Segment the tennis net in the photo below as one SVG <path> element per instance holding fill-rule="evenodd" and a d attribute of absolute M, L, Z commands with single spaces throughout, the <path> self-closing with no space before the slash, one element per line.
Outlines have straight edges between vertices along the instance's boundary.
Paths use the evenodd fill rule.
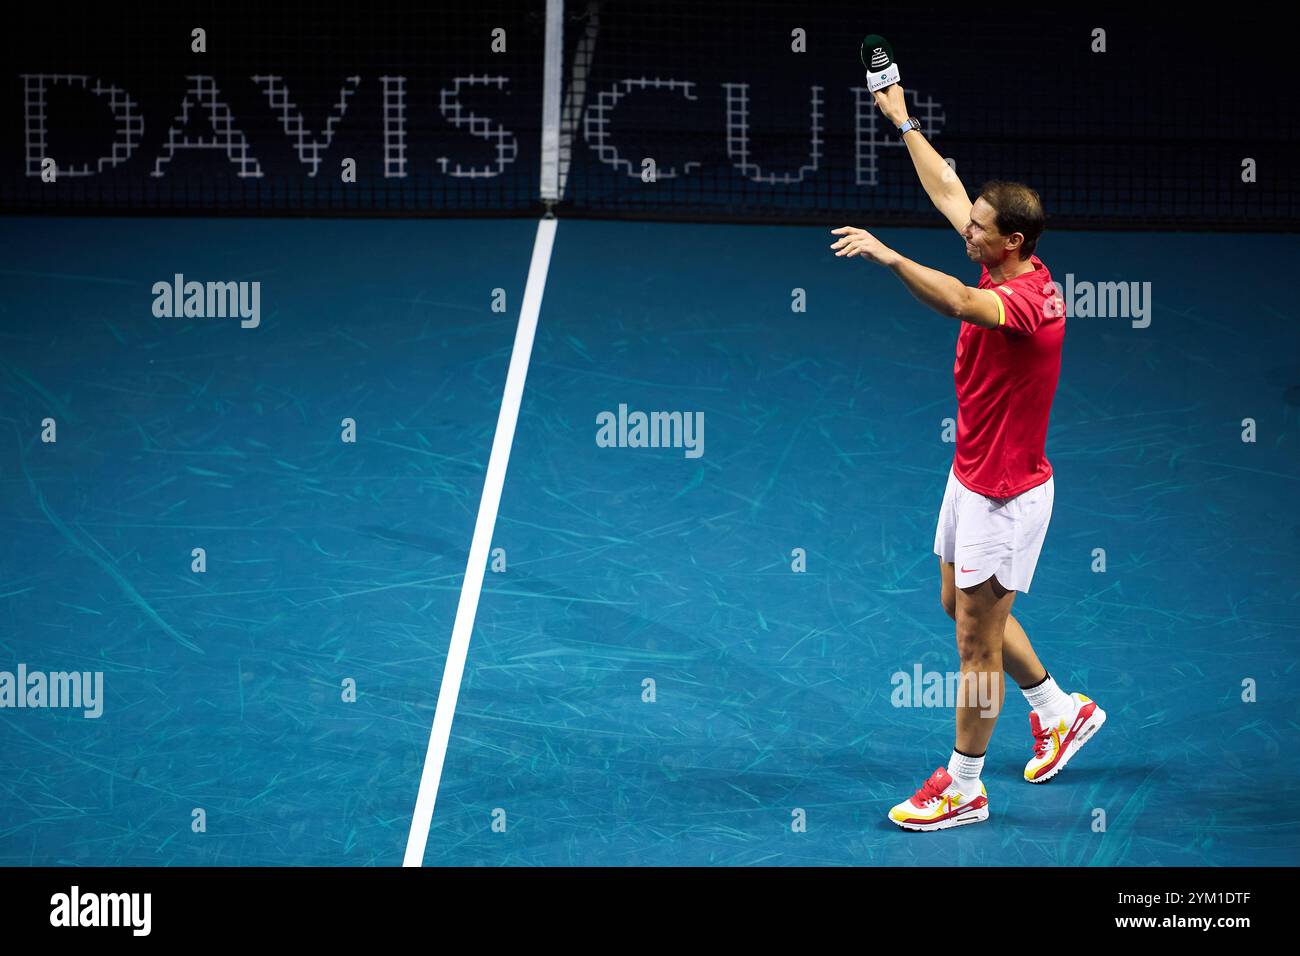
<path fill-rule="evenodd" d="M 474 215 L 535 215 L 552 204 L 560 215 L 772 222 L 937 222 L 899 138 L 873 105 L 856 52 L 863 34 L 879 32 L 893 41 L 912 113 L 970 190 L 990 178 L 1023 180 L 1040 190 L 1053 225 L 1105 228 L 1295 229 L 1300 218 L 1300 124 L 1282 74 L 1285 39 L 1263 19 L 1234 22 L 1234 37 L 1209 37 L 1192 17 L 1152 20 L 1140 7 L 982 12 L 837 3 L 568 1 L 554 5 L 563 27 L 557 136 L 558 195 L 544 203 L 540 194 L 547 2 L 376 5 L 349 13 L 331 4 L 309 12 L 233 3 L 199 17 L 154 1 L 71 14 L 23 7 L 4 39 L 8 94 L 0 104 L 0 121 L 11 134 L 0 174 L 0 209 L 8 211 Z M 204 28 L 206 52 L 194 51 L 193 29 Z M 54 183 L 41 176 L 48 159 L 58 172 Z"/>

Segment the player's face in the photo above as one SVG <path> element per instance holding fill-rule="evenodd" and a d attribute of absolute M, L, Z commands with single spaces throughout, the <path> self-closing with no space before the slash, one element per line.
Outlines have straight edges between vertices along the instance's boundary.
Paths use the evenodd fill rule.
<path fill-rule="evenodd" d="M 970 260 L 987 265 L 1000 262 L 1006 257 L 1006 237 L 999 233 L 996 224 L 996 210 L 980 197 L 972 206 L 970 220 L 962 234 L 966 242 L 966 251 Z"/>

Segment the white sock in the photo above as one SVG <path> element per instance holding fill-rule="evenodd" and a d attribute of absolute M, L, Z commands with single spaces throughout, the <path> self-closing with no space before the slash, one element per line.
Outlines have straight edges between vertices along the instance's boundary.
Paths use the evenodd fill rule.
<path fill-rule="evenodd" d="M 1031 708 L 1038 712 L 1040 719 L 1045 723 L 1052 723 L 1069 716 L 1074 712 L 1076 704 L 1073 698 L 1060 689 L 1049 673 L 1043 682 L 1028 689 L 1021 689 Z"/>
<path fill-rule="evenodd" d="M 985 760 L 985 756 L 973 757 L 962 754 L 954 750 L 950 759 L 947 770 L 954 784 L 963 795 L 979 795 L 980 777 Z"/>

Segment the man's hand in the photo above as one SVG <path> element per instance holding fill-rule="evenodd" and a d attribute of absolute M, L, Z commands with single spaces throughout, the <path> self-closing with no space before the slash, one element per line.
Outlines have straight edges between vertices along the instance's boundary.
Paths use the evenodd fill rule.
<path fill-rule="evenodd" d="M 836 257 L 848 256 L 852 257 L 861 256 L 869 261 L 888 266 L 899 257 L 898 253 L 886 246 L 865 230 L 847 226 L 832 230 L 832 234 L 842 237 L 829 247 L 836 250 Z"/>
<path fill-rule="evenodd" d="M 896 128 L 906 122 L 909 115 L 905 100 L 904 92 L 900 84 L 895 83 L 881 90 L 877 90 L 873 94 L 876 104 L 883 114 Z"/>

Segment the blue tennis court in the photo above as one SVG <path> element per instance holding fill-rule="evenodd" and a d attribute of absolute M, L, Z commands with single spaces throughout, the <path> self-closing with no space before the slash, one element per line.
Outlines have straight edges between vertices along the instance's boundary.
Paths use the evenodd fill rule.
<path fill-rule="evenodd" d="M 885 269 L 835 260 L 826 227 L 560 220 L 423 861 L 427 865 L 1296 865 L 1300 833 L 1284 741 L 1296 726 L 1297 601 L 1300 341 L 1283 263 L 1300 254 L 1297 235 L 1048 231 L 1039 252 L 1061 282 L 1149 282 L 1143 317 L 1071 315 L 1047 450 L 1058 480 L 1055 510 L 1032 590 L 1014 608 L 1053 676 L 1105 705 L 1110 723 L 1058 779 L 1036 788 L 1019 779 L 1031 746 L 1025 706 L 1013 688 L 988 754 L 989 824 L 940 835 L 900 833 L 884 815 L 949 753 L 952 709 L 896 706 L 897 676 L 954 669 L 953 625 L 940 607 L 933 529 L 953 451 L 943 421 L 956 415 L 951 366 L 957 323 L 926 312 Z M 0 219 L 4 500 L 0 576 L 2 669 L 102 673 L 101 711 L 0 709 L 0 865 L 398 865 L 403 857 L 477 517 L 537 227 L 532 220 L 8 218 Z M 156 317 L 152 286 L 184 277 L 260 283 L 260 319 Z M 704 422 L 693 447 L 601 447 L 596 417 L 623 407 Z M 893 248 L 972 283 L 977 276 L 947 229 L 878 229 Z"/>

